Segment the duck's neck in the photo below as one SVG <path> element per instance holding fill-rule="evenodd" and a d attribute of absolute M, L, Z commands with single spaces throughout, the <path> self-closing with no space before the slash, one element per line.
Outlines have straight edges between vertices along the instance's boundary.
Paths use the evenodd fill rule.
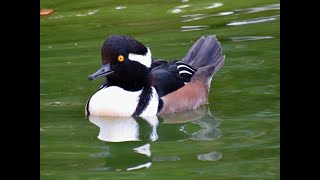
<path fill-rule="evenodd" d="M 107 80 L 108 82 L 108 86 L 117 86 L 122 88 L 127 91 L 139 91 L 143 89 L 144 89 L 144 87 L 151 85 L 150 81 L 148 77 L 143 78 L 145 79 L 133 80 L 129 81 L 123 80 L 116 79 L 118 80 L 116 80 L 112 78 L 108 78 Z"/>
<path fill-rule="evenodd" d="M 130 65 L 132 68 L 125 67 L 125 68 L 121 70 L 117 70 L 117 71 L 107 78 L 110 84 L 110 86 L 117 86 L 127 91 L 138 91 L 142 90 L 149 81 L 149 71 L 148 69 L 137 62 L 135 62 Z"/>

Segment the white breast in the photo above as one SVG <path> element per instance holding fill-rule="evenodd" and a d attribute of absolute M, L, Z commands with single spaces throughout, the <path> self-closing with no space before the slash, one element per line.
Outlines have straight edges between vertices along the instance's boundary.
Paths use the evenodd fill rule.
<path fill-rule="evenodd" d="M 114 116 L 131 117 L 134 112 L 137 106 L 139 99 L 140 93 L 141 95 L 142 90 L 134 92 L 128 91 L 116 86 L 112 86 L 107 88 L 102 89 L 95 93 L 91 98 L 89 104 L 89 110 L 90 114 L 94 115 L 103 116 Z M 157 114 L 159 100 L 158 102 L 158 95 L 155 89 L 152 86 L 152 96 L 148 106 L 141 114 L 140 116 L 153 116 Z"/>

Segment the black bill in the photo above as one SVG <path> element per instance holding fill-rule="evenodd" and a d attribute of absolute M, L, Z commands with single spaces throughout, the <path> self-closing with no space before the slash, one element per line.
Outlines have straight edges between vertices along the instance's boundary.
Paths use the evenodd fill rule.
<path fill-rule="evenodd" d="M 114 71 L 111 70 L 110 65 L 111 64 L 106 64 L 104 65 L 97 71 L 89 76 L 88 79 L 91 80 L 97 79 L 101 77 L 107 76 L 113 73 Z"/>

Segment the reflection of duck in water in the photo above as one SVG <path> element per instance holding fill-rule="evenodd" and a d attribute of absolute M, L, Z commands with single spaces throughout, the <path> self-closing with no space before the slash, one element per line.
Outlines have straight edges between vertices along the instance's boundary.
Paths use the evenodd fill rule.
<path fill-rule="evenodd" d="M 119 169 L 124 170 L 131 170 L 150 167 L 152 164 L 152 160 L 173 159 L 170 157 L 159 156 L 152 154 L 151 148 L 152 142 L 180 141 L 189 139 L 196 140 L 214 140 L 220 137 L 221 133 L 218 127 L 220 121 L 212 116 L 207 105 L 195 110 L 182 113 L 177 113 L 170 115 L 142 117 L 114 117 L 96 116 L 90 115 L 89 120 L 100 128 L 98 139 L 108 142 L 111 142 L 105 150 L 106 157 L 106 167 L 111 170 L 115 170 Z M 126 142 L 124 143 L 114 143 L 116 142 Z M 188 129 L 189 126 L 193 128 Z"/>
<path fill-rule="evenodd" d="M 159 124 L 157 116 L 146 117 L 142 118 L 138 117 L 137 118 L 129 117 L 114 117 L 98 116 L 90 115 L 89 120 L 100 128 L 98 139 L 108 142 L 114 142 L 107 148 L 103 150 L 108 151 L 103 154 L 107 154 L 107 160 L 106 165 L 107 169 L 114 170 L 132 170 L 151 167 L 151 157 L 150 142 L 154 141 L 158 139 L 158 135 L 156 131 L 158 124 Z M 115 142 L 127 142 L 125 143 L 113 143 Z"/>
<path fill-rule="evenodd" d="M 143 126 L 142 124 L 148 123 L 149 127 L 151 127 L 150 137 L 149 137 L 151 141 L 153 141 L 157 140 L 158 136 L 156 130 L 157 127 L 159 122 L 157 116 L 153 116 L 141 118 L 125 117 L 112 117 L 98 116 L 90 115 L 89 118 L 90 122 L 91 122 L 101 128 L 98 137 L 99 140 L 110 142 L 138 141 L 141 140 L 139 130 L 143 130 L 140 128 L 148 128 L 148 126 Z M 141 126 L 138 125 L 141 124 Z"/>
<path fill-rule="evenodd" d="M 88 99 L 86 107 L 86 114 L 102 116 L 120 116 L 124 117 L 135 116 L 154 116 L 158 114 L 165 114 L 185 111 L 198 108 L 202 105 L 207 103 L 212 77 L 222 67 L 224 60 L 220 44 L 215 36 L 203 37 L 196 41 L 184 58 L 179 61 L 177 60 L 169 62 L 162 60 L 153 60 L 151 56 L 151 50 L 136 40 L 130 37 L 121 35 L 111 35 L 104 43 L 101 50 L 103 66 L 96 72 L 89 76 L 90 81 L 105 76 L 107 79 L 97 92 Z"/>
<path fill-rule="evenodd" d="M 131 142 L 119 143 L 108 143 L 101 147 L 102 152 L 98 152 L 94 154 L 90 154 L 90 157 L 98 159 L 102 158 L 105 163 L 101 166 L 90 169 L 97 170 L 108 170 L 112 171 L 127 170 L 134 170 L 144 168 L 149 168 L 152 164 L 152 157 L 150 144 L 143 141 L 129 141 Z"/>
<path fill-rule="evenodd" d="M 158 141 L 167 141 L 171 140 L 176 141 L 180 141 L 189 139 L 196 140 L 214 140 L 222 136 L 222 134 L 218 127 L 221 121 L 217 118 L 212 116 L 208 104 L 197 109 L 190 111 L 182 112 L 171 114 L 162 115 L 161 117 L 163 120 L 161 124 L 159 125 L 158 130 L 159 137 Z"/>
<path fill-rule="evenodd" d="M 98 116 L 90 115 L 89 120 L 100 128 L 98 139 L 108 142 L 142 141 L 151 142 L 161 139 L 166 140 L 164 137 L 165 135 L 172 133 L 176 135 L 172 135 L 175 140 L 191 139 L 206 140 L 212 140 L 217 138 L 221 136 L 221 132 L 218 128 L 220 121 L 216 118 L 213 117 L 208 106 L 201 106 L 200 108 L 190 111 L 183 112 L 158 116 L 138 117 L 116 117 Z M 201 129 L 195 132 L 187 132 L 186 127 L 192 124 L 196 124 Z M 184 138 L 180 139 L 177 137 L 182 137 L 176 134 L 178 133 L 183 133 Z M 179 130 L 172 130 L 177 128 Z M 159 137 L 159 130 L 161 135 Z M 159 121 L 161 122 L 159 125 Z"/>

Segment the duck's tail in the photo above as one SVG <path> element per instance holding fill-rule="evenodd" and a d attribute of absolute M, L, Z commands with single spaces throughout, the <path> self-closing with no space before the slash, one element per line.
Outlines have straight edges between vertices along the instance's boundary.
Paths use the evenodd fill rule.
<path fill-rule="evenodd" d="M 194 44 L 190 49 L 186 55 L 181 61 L 191 66 L 197 70 L 193 75 L 191 79 L 191 81 L 199 80 L 203 82 L 207 85 L 209 92 L 212 76 L 223 66 L 225 57 L 222 52 L 220 43 L 217 39 L 215 35 L 213 35 L 206 37 L 202 37 L 194 43 Z"/>
<path fill-rule="evenodd" d="M 188 110 L 195 109 L 208 102 L 208 97 L 210 89 L 211 80 L 213 76 L 222 66 L 224 62 L 224 55 L 223 57 L 220 44 L 215 36 L 208 36 L 207 38 L 203 37 L 198 40 L 190 49 L 186 56 L 180 61 L 187 65 L 193 67 L 191 68 L 187 67 L 181 64 L 177 64 L 180 76 L 184 75 L 187 80 L 186 85 L 172 93 L 170 93 L 161 98 L 163 102 L 163 109 L 158 113 L 163 114 L 167 114 L 175 112 L 180 112 Z"/>

